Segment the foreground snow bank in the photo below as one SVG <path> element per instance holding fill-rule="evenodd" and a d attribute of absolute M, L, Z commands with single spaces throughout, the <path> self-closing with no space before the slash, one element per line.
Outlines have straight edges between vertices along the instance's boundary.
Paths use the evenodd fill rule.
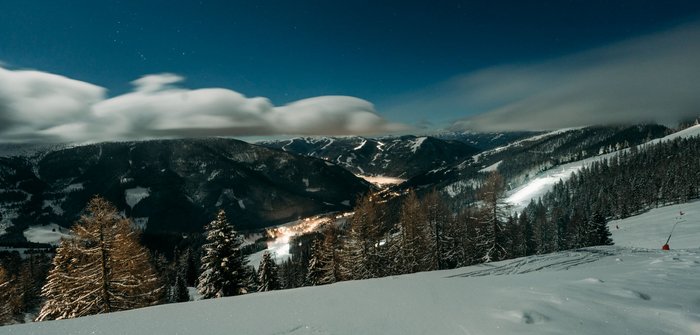
<path fill-rule="evenodd" d="M 332 285 L 254 294 L 237 297 L 183 303 L 70 320 L 1 327 L 0 334 L 331 334 L 700 334 L 700 301 L 695 293 L 700 292 L 700 251 L 696 249 L 667 252 L 617 247 L 600 247 L 523 258 L 453 270 L 432 272 L 370 280 L 345 282 Z"/>

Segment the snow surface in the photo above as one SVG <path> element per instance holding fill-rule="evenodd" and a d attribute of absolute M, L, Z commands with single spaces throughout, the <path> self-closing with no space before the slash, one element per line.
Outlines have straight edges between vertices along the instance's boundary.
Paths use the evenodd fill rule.
<path fill-rule="evenodd" d="M 61 203 L 65 201 L 65 196 L 63 199 L 55 200 L 44 200 L 42 205 L 42 209 L 48 208 L 52 208 L 53 213 L 60 216 L 64 214 L 64 211 L 61 206 Z"/>
<path fill-rule="evenodd" d="M 498 168 L 502 162 L 502 160 L 480 170 L 478 171 L 481 172 L 488 172 L 497 171 Z"/>
<path fill-rule="evenodd" d="M 128 205 L 132 208 L 141 201 L 149 196 L 150 196 L 150 188 L 138 187 L 134 187 L 136 188 L 126 189 L 124 193 L 125 195 L 125 200 Z"/>
<path fill-rule="evenodd" d="M 668 135 L 662 138 L 649 141 L 648 144 L 654 144 L 662 142 L 667 141 L 673 140 L 677 138 L 686 138 L 700 136 L 700 124 L 699 124 Z"/>
<path fill-rule="evenodd" d="M 412 141 L 411 145 L 411 149 L 413 153 L 416 153 L 423 143 L 427 138 L 428 137 L 419 137 Z"/>
<path fill-rule="evenodd" d="M 406 179 L 396 178 L 395 177 L 379 176 L 356 175 L 356 176 L 365 180 L 381 188 L 383 187 L 400 184 L 406 181 Z"/>
<path fill-rule="evenodd" d="M 277 239 L 268 243 L 268 249 L 254 253 L 249 255 L 248 258 L 249 265 L 253 266 L 257 270 L 265 252 L 270 252 L 273 259 L 275 263 L 280 264 L 292 257 L 291 256 L 290 251 L 289 238 L 285 239 L 287 240 Z"/>
<path fill-rule="evenodd" d="M 608 225 L 616 245 L 627 247 L 638 247 L 656 249 L 660 248 L 666 241 L 673 228 L 673 233 L 669 244 L 672 249 L 679 249 L 700 248 L 700 201 L 653 209 L 641 215 L 619 220 L 611 221 Z M 678 223 L 674 230 L 673 226 Z"/>
<path fill-rule="evenodd" d="M 344 282 L 326 286 L 312 287 L 169 305 L 61 321 L 44 322 L 0 328 L 2 334 L 343 334 L 700 334 L 700 306 L 697 295 L 688 293 L 700 291 L 700 250 L 665 252 L 658 250 L 639 250 L 614 247 L 599 247 L 512 260 L 446 271 L 440 271 L 370 280 Z"/>
<path fill-rule="evenodd" d="M 65 193 L 69 193 L 83 190 L 84 188 L 84 184 L 82 183 L 73 183 L 75 184 L 71 184 L 64 188 L 63 191 Z"/>
<path fill-rule="evenodd" d="M 36 226 L 32 226 L 26 229 L 23 233 L 24 237 L 30 242 L 39 243 L 46 243 L 54 245 L 58 245 L 61 238 L 72 238 L 71 231 L 68 229 L 52 223 L 52 224 Z"/>
<path fill-rule="evenodd" d="M 668 215 L 672 221 L 677 210 L 683 210 L 686 221 L 695 223 L 677 231 L 687 236 L 687 241 L 700 241 L 697 219 L 700 214 L 700 201 L 687 204 L 657 209 L 636 217 L 610 223 L 622 225 L 612 236 L 624 246 L 597 247 L 527 257 L 451 270 L 430 272 L 361 281 L 350 281 L 328 285 L 166 305 L 82 318 L 2 327 L 0 334 L 214 334 L 535 334 L 700 334 L 700 279 L 700 249 L 691 243 L 694 249 L 659 250 L 658 244 L 649 245 L 652 249 L 639 248 L 647 243 L 647 237 L 637 238 L 657 231 L 660 220 L 665 228 Z M 671 240 L 680 247 L 684 242 Z"/>
<path fill-rule="evenodd" d="M 367 140 L 363 139 L 362 143 L 356 147 L 352 149 L 354 150 L 358 150 L 362 148 L 367 142 Z"/>
<path fill-rule="evenodd" d="M 585 166 L 589 166 L 594 162 L 601 161 L 605 159 L 609 159 L 619 154 L 629 150 L 628 148 L 602 155 L 592 157 L 582 160 L 556 166 L 538 174 L 523 185 L 509 192 L 506 201 L 511 204 L 514 211 L 520 212 L 529 204 L 532 199 L 536 200 L 551 190 L 556 183 L 560 180 L 565 181 L 570 177 L 572 173 L 577 172 Z M 679 138 L 687 138 L 696 136 L 700 136 L 700 125 L 696 125 L 685 129 L 662 138 L 653 140 L 639 146 L 639 148 Z"/>

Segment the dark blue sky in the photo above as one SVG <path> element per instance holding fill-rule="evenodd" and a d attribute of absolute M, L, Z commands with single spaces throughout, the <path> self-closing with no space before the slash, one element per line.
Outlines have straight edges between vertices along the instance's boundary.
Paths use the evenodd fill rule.
<path fill-rule="evenodd" d="M 171 72 L 187 78 L 183 85 L 190 88 L 215 87 L 229 88 L 249 96 L 265 96 L 278 106 L 302 98 L 325 95 L 346 95 L 359 97 L 375 103 L 380 114 L 397 97 L 428 88 L 458 75 L 501 64 L 518 64 L 542 61 L 658 31 L 697 19 L 700 8 L 700 1 L 473 1 L 132 1 L 55 1 L 3 0 L 0 4 L 0 60 L 9 68 L 30 68 L 63 75 L 105 87 L 111 96 L 130 91 L 130 82 L 145 74 Z"/>

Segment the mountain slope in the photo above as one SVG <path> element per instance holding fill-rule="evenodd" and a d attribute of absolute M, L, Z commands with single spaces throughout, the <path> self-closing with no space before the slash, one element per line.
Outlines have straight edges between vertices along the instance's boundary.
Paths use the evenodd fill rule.
<path fill-rule="evenodd" d="M 700 305 L 694 293 L 700 290 L 700 248 L 668 251 L 636 248 L 635 235 L 624 237 L 628 230 L 620 229 L 614 236 L 629 243 L 630 247 L 598 247 L 533 256 L 451 270 L 430 272 L 368 280 L 344 282 L 328 285 L 169 305 L 62 321 L 46 322 L 0 328 L 0 333 L 15 334 L 38 334 L 49 333 L 72 334 L 189 334 L 194 333 L 219 334 L 421 334 L 700 334 Z M 621 225 L 654 230 L 659 216 L 650 212 L 628 220 Z M 700 225 L 690 219 L 687 233 L 693 241 L 700 241 Z M 688 216 L 700 213 L 700 201 L 683 205 Z M 678 208 L 669 208 L 670 213 Z"/>
<path fill-rule="evenodd" d="M 406 179 L 423 172 L 460 161 L 478 152 L 478 149 L 470 145 L 455 141 L 441 140 L 431 137 L 402 136 L 375 139 L 359 137 L 331 138 L 326 137 L 316 138 L 298 138 L 282 141 L 270 141 L 260 142 L 261 145 L 299 154 L 324 159 L 335 163 L 358 175 L 375 175 L 402 178 Z"/>
<path fill-rule="evenodd" d="M 638 125 L 630 126 L 593 127 L 562 129 L 525 138 L 491 150 L 485 151 L 451 165 L 424 172 L 408 180 L 404 185 L 425 188 L 437 187 L 454 198 L 469 192 L 470 188 L 480 181 L 479 173 L 496 170 L 504 176 L 511 187 L 518 187 L 531 180 L 537 175 L 566 164 L 578 162 L 585 159 L 640 144 L 663 136 L 669 132 L 667 127 L 656 125 Z"/>
<path fill-rule="evenodd" d="M 561 180 L 566 180 L 574 173 L 586 166 L 590 166 L 594 162 L 606 160 L 630 149 L 621 149 L 621 150 L 595 156 L 588 158 L 559 165 L 534 174 L 529 178 L 520 186 L 510 191 L 507 201 L 514 206 L 514 210 L 519 211 L 526 206 L 531 200 L 536 199 L 543 195 L 552 188 L 555 184 Z M 639 148 L 644 148 L 645 146 L 652 145 L 665 141 L 670 141 L 677 138 L 687 138 L 700 136 L 700 125 L 696 125 L 664 137 L 652 140 L 641 144 Z"/>
<path fill-rule="evenodd" d="M 32 160 L 19 157 L 0 159 L 0 207 L 2 211 L 1 222 L 7 227 L 10 222 L 16 227 L 8 229 L 16 234 L 30 224 L 56 223 L 68 228 L 77 217 L 90 197 L 97 194 L 104 196 L 140 224 L 145 225 L 147 232 L 180 232 L 199 231 L 204 224 L 211 220 L 218 208 L 225 209 L 237 227 L 242 229 L 257 228 L 294 220 L 301 216 L 349 208 L 356 196 L 369 190 L 369 184 L 336 165 L 317 159 L 304 157 L 228 139 L 197 139 L 95 144 L 54 151 Z"/>

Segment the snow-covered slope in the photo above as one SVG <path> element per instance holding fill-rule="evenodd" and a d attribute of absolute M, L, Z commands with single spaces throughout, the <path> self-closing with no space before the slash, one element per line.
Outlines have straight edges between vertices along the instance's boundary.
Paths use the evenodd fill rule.
<path fill-rule="evenodd" d="M 672 249 L 700 248 L 700 201 L 693 202 L 654 209 L 641 215 L 620 220 L 610 221 L 609 226 L 615 244 L 619 246 L 658 249 L 665 243 L 673 229 L 673 233 L 669 244 Z"/>
<path fill-rule="evenodd" d="M 510 192 L 506 201 L 513 205 L 513 210 L 520 211 L 527 206 L 532 199 L 537 199 L 549 191 L 560 180 L 567 180 L 573 173 L 578 171 L 585 166 L 587 166 L 594 162 L 601 161 L 605 159 L 609 159 L 614 156 L 630 149 L 625 149 L 618 151 L 609 153 L 566 164 L 556 166 L 538 174 L 523 185 L 515 189 Z M 669 135 L 659 139 L 652 140 L 639 146 L 641 148 L 650 145 L 673 140 L 677 138 L 686 138 L 700 136 L 700 125 L 696 125 L 683 130 Z"/>
<path fill-rule="evenodd" d="M 684 251 L 637 250 L 614 247 L 601 247 L 526 258 L 460 269 L 371 280 L 346 282 L 330 285 L 163 306 L 77 319 L 0 328 L 1 334 L 298 334 L 700 334 L 700 306 L 697 295 L 691 293 L 700 291 L 700 256 L 697 249 Z"/>
<path fill-rule="evenodd" d="M 610 223 L 620 225 L 613 237 L 624 246 L 599 247 L 520 258 L 512 260 L 445 271 L 430 272 L 370 280 L 344 282 L 330 285 L 168 305 L 70 320 L 1 327 L 0 334 L 322 334 L 700 334 L 700 301 L 697 294 L 700 290 L 700 260 L 698 216 L 700 212 L 700 201 L 651 211 L 637 217 Z M 686 236 L 686 242 L 672 240 L 672 245 L 694 247 L 662 252 L 655 243 L 649 245 L 652 249 L 638 248 L 647 244 L 646 235 L 666 235 L 664 231 L 678 210 L 683 210 L 687 224 L 679 223 L 677 233 Z"/>

